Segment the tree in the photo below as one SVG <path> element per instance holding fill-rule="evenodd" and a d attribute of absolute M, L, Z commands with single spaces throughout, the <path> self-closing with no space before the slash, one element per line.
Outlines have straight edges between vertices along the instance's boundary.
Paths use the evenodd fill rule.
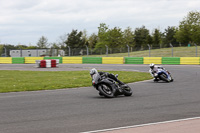
<path fill-rule="evenodd" d="M 48 48 L 48 39 L 46 37 L 42 36 L 39 40 L 37 44 L 38 47 L 41 48 Z"/>
<path fill-rule="evenodd" d="M 3 52 L 3 48 L 4 46 L 0 44 L 0 58 L 2 56 Z"/>
<path fill-rule="evenodd" d="M 82 36 L 81 37 L 84 44 L 82 44 L 88 46 L 89 45 L 88 40 L 89 40 L 87 35 L 87 31 L 84 29 L 82 33 Z"/>
<path fill-rule="evenodd" d="M 68 46 L 75 48 L 82 48 L 83 47 L 85 42 L 84 41 L 82 38 L 82 33 L 83 35 L 82 31 L 78 32 L 78 30 L 74 30 L 74 28 L 70 34 L 68 34 L 67 40 L 65 42 L 67 45 Z"/>
<path fill-rule="evenodd" d="M 132 47 L 134 46 L 134 33 L 130 27 L 129 27 L 125 29 L 124 32 L 123 36 L 125 45 L 128 45 Z"/>
<path fill-rule="evenodd" d="M 16 46 L 18 49 L 26 49 L 29 48 L 25 45 L 20 45 L 20 44 Z"/>
<path fill-rule="evenodd" d="M 92 34 L 91 34 L 88 40 L 88 44 L 90 48 L 94 48 L 95 47 L 98 40 L 98 36 L 94 33 Z"/>
<path fill-rule="evenodd" d="M 161 38 L 161 34 L 159 30 L 160 29 L 155 29 L 153 35 L 153 45 L 151 45 L 155 48 L 160 48 Z"/>
<path fill-rule="evenodd" d="M 59 41 L 57 45 L 62 49 L 66 48 L 66 43 L 68 35 L 67 34 L 63 34 L 65 35 L 61 35 L 59 38 Z"/>
<path fill-rule="evenodd" d="M 27 49 L 38 49 L 38 47 L 36 46 L 28 46 Z"/>
<path fill-rule="evenodd" d="M 125 46 L 123 37 L 123 33 L 121 29 L 122 28 L 114 27 L 113 29 L 109 29 L 108 32 L 107 36 L 108 40 L 107 39 L 108 45 L 109 47 L 114 48 L 124 47 Z"/>
<path fill-rule="evenodd" d="M 174 46 L 178 46 L 179 44 L 176 40 L 175 36 L 177 28 L 174 26 L 170 27 L 169 25 L 167 29 L 166 28 L 163 34 L 163 36 L 162 40 L 163 46 L 166 46 L 164 47 L 168 46 L 168 48 L 170 43 Z"/>
<path fill-rule="evenodd" d="M 135 43 L 135 48 L 140 49 L 140 48 L 143 49 L 145 47 L 147 47 L 148 41 L 148 39 L 147 39 L 149 35 L 149 30 L 145 28 L 145 26 L 140 27 L 142 28 L 136 28 L 134 33 L 135 37 L 134 39 Z"/>
<path fill-rule="evenodd" d="M 108 27 L 105 23 L 101 23 L 99 27 L 98 28 L 98 41 L 95 47 L 96 48 L 105 48 L 105 45 L 108 45 L 108 39 L 109 41 L 108 34 Z"/>
<path fill-rule="evenodd" d="M 58 44 L 54 42 L 55 43 L 50 43 L 52 49 L 60 49 L 59 44 Z"/>
<path fill-rule="evenodd" d="M 2 45 L 3 49 L 3 53 L 2 53 L 5 57 L 5 52 L 7 57 L 8 56 L 10 55 L 9 51 L 11 50 L 18 49 L 18 47 L 10 44 L 5 44 L 7 45 Z M 0 54 L 0 56 L 1 56 L 1 55 Z"/>
<path fill-rule="evenodd" d="M 152 45 L 153 43 L 153 37 L 149 34 L 147 37 L 147 44 Z"/>
<path fill-rule="evenodd" d="M 189 43 L 198 43 L 199 45 L 200 41 L 200 37 L 199 39 L 200 33 L 200 12 L 196 12 L 190 11 L 192 12 L 189 12 L 187 16 L 183 19 L 184 20 L 180 22 L 179 27 L 175 35 L 176 38 L 179 43 L 180 41 L 183 45 L 187 45 Z"/>

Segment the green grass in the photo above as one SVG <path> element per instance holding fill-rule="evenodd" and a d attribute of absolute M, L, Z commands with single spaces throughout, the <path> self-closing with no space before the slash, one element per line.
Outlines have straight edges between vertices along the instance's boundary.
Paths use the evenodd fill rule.
<path fill-rule="evenodd" d="M 194 46 L 190 47 L 174 47 L 173 50 L 173 57 L 195 57 L 196 55 L 196 47 Z M 162 48 L 160 49 L 151 49 L 151 57 L 172 57 L 172 48 Z M 131 52 L 129 53 L 131 57 L 149 57 L 149 50 L 145 50 L 143 51 L 137 51 Z M 115 54 L 108 54 L 109 57 L 128 57 L 128 53 L 117 53 Z M 108 55 L 104 54 L 102 55 L 90 55 L 88 56 L 99 57 L 104 57 Z M 199 46 L 197 50 L 198 56 L 200 56 L 200 48 Z"/>
<path fill-rule="evenodd" d="M 67 88 L 84 87 L 91 86 L 91 78 L 89 74 L 89 71 L 41 71 L 21 71 L 15 70 L 11 71 L 5 70 L 0 70 L 0 93 L 7 92 L 29 91 L 46 90 L 50 90 Z M 119 74 L 119 79 L 124 82 L 127 83 L 146 80 L 151 79 L 151 77 L 149 73 L 139 72 L 117 71 L 108 71 L 111 73 L 115 74 Z"/>

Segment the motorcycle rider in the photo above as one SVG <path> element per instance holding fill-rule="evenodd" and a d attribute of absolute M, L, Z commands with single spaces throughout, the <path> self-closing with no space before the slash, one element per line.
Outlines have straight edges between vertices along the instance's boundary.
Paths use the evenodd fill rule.
<path fill-rule="evenodd" d="M 159 81 L 158 77 L 155 76 L 155 75 L 158 71 L 158 69 L 165 69 L 161 66 L 158 66 L 152 63 L 149 65 L 150 69 L 149 71 L 152 76 L 153 78 L 154 76 L 154 81 Z"/>
<path fill-rule="evenodd" d="M 101 76 L 105 76 L 110 78 L 119 83 L 120 86 L 126 86 L 124 83 L 117 79 L 117 78 L 114 74 L 106 72 L 99 72 L 94 68 L 93 67 L 90 71 L 91 78 L 94 74 L 98 74 L 97 73 Z"/>

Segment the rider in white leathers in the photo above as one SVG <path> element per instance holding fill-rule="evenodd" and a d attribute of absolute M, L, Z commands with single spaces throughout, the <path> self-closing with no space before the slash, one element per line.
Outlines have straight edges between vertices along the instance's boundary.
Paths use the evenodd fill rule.
<path fill-rule="evenodd" d="M 158 71 L 158 69 L 165 69 L 161 66 L 158 66 L 152 63 L 152 64 L 149 65 L 150 69 L 149 71 L 152 76 L 153 78 L 154 76 L 154 81 L 159 81 L 159 80 L 155 75 Z"/>

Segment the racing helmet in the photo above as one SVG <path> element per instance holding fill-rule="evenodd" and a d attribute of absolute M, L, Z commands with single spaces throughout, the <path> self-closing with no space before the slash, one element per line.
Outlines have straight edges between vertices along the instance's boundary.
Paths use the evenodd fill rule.
<path fill-rule="evenodd" d="M 148 66 L 152 69 L 153 69 L 155 65 L 155 64 L 152 63 Z"/>
<path fill-rule="evenodd" d="M 90 74 L 91 76 L 98 73 L 98 71 L 94 68 L 93 67 L 90 71 Z"/>

